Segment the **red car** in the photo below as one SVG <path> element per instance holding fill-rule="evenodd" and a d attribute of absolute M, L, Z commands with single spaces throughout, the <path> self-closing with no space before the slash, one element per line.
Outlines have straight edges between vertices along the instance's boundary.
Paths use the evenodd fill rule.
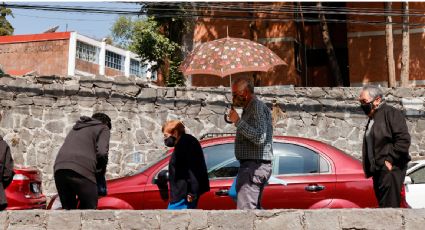
<path fill-rule="evenodd" d="M 13 180 L 6 190 L 6 196 L 8 203 L 7 211 L 8 210 L 37 209 L 46 209 L 46 197 L 42 193 L 42 177 L 40 171 L 36 169 L 32 168 L 20 168 L 18 169 L 14 169 L 15 173 Z"/>
<path fill-rule="evenodd" d="M 348 155 L 336 148 L 321 142 L 309 139 L 297 137 L 280 137 L 274 137 L 274 145 L 273 176 L 287 182 L 287 186 L 274 183 L 267 184 L 263 194 L 262 205 L 264 209 L 304 209 L 327 208 L 360 208 L 377 207 L 377 203 L 375 198 L 371 179 L 365 179 L 360 161 Z M 160 160 L 143 168 L 134 175 L 107 181 L 108 195 L 99 199 L 98 209 L 166 209 L 168 202 L 168 188 L 166 174 L 171 151 Z M 201 141 L 209 174 L 211 191 L 200 197 L 198 208 L 203 209 L 236 209 L 236 204 L 228 195 L 228 191 L 238 170 L 239 163 L 234 156 L 234 136 L 229 137 L 217 137 Z M 54 209 L 60 207 L 60 201 L 55 196 L 48 206 Z"/>

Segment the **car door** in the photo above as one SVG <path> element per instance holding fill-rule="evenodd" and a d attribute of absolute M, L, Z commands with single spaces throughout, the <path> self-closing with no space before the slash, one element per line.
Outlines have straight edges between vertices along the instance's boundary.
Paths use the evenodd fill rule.
<path fill-rule="evenodd" d="M 198 206 L 201 209 L 215 210 L 232 209 L 236 209 L 236 203 L 228 196 L 228 192 L 234 179 L 237 174 L 239 166 L 239 162 L 235 159 L 234 152 L 234 143 L 227 143 L 225 144 L 220 144 L 207 147 L 203 149 L 208 170 L 210 182 L 210 191 L 201 196 Z"/>
<path fill-rule="evenodd" d="M 406 184 L 406 200 L 409 205 L 413 208 L 425 208 L 425 195 L 424 197 L 425 191 L 425 166 L 421 166 L 412 172 L 407 175 L 411 178 L 412 182 L 411 184 Z"/>
<path fill-rule="evenodd" d="M 210 179 L 210 191 L 202 195 L 198 204 L 198 208 L 203 209 L 234 209 L 236 206 L 234 202 L 228 197 L 227 193 L 235 176 L 237 173 L 239 167 L 239 163 L 234 156 L 234 146 L 233 142 L 228 144 L 220 144 L 209 146 L 203 148 L 204 155 Z M 153 170 L 152 174 L 149 178 L 144 190 L 143 201 L 143 209 L 162 209 L 167 208 L 169 200 L 169 190 L 168 186 L 161 186 L 154 182 L 160 172 L 168 169 L 168 161 L 165 161 L 155 166 L 157 169 Z"/>
<path fill-rule="evenodd" d="M 263 208 L 268 209 L 284 208 L 293 209 L 323 208 L 330 204 L 335 189 L 336 177 L 332 169 L 330 159 L 316 151 L 307 147 L 292 143 L 277 143 L 275 142 L 273 146 L 274 152 L 273 172 L 272 176 L 283 181 L 288 183 L 286 186 L 272 181 L 266 187 L 263 194 L 262 203 Z"/>

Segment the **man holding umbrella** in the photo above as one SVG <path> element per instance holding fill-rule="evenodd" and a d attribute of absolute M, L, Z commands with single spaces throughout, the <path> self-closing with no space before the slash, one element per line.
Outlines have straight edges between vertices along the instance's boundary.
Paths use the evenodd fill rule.
<path fill-rule="evenodd" d="M 244 79 L 239 79 L 232 84 L 233 106 L 243 108 L 243 112 L 240 118 L 238 113 L 232 108 L 228 116 L 229 120 L 237 127 L 235 143 L 235 155 L 240 163 L 240 167 L 238 173 L 236 185 L 237 197 L 237 209 L 260 209 L 261 196 L 265 185 L 271 175 L 272 169 L 271 161 L 273 157 L 272 140 L 273 131 L 271 113 L 269 108 L 255 96 L 253 84 Z"/>

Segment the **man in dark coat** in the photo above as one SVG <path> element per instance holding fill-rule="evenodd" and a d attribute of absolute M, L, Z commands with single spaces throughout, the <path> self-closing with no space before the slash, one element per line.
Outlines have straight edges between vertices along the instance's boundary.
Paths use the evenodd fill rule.
<path fill-rule="evenodd" d="M 14 165 L 13 159 L 8 144 L 4 141 L 2 137 L 0 135 L 0 211 L 5 209 L 7 206 L 7 202 L 6 197 L 5 190 L 12 181 L 13 179 L 14 173 L 13 169 Z"/>
<path fill-rule="evenodd" d="M 410 137 L 406 123 L 406 119 L 400 110 L 386 104 L 383 99 L 383 94 L 381 89 L 375 86 L 365 86 L 362 90 L 359 99 L 362 109 L 369 118 L 364 136 L 362 156 L 364 172 L 367 178 L 372 177 L 376 197 L 380 207 L 400 207 L 401 199 L 401 191 L 404 180 L 406 174 L 407 164 L 411 159 L 409 153 L 410 141 Z"/>
<path fill-rule="evenodd" d="M 202 148 L 198 140 L 191 135 L 185 133 L 185 128 L 182 122 L 177 120 L 168 121 L 163 127 L 162 130 L 164 134 L 164 144 L 169 147 L 175 147 L 169 163 L 170 204 L 169 204 L 168 209 L 195 209 L 197 205 L 200 196 L 210 190 L 208 174 L 203 152 Z"/>
<path fill-rule="evenodd" d="M 79 209 L 97 209 L 98 193 L 96 177 L 96 173 L 106 167 L 108 158 L 111 123 L 111 119 L 105 114 L 101 113 L 97 113 L 90 117 L 82 116 L 76 123 L 67 136 L 56 158 L 54 166 L 54 176 L 56 185 L 63 208 L 68 210 L 77 208 L 77 195 L 80 202 Z"/>

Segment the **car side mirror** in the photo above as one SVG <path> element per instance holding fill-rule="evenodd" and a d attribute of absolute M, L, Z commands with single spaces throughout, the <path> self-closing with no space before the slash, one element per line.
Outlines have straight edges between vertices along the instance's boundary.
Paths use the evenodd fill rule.
<path fill-rule="evenodd" d="M 163 185 L 167 184 L 167 183 L 169 179 L 169 175 L 168 170 L 163 170 L 159 172 L 156 180 L 155 183 L 159 185 Z"/>
<path fill-rule="evenodd" d="M 405 185 L 412 184 L 413 184 L 413 180 L 410 178 L 412 177 L 406 176 L 404 182 Z"/>

